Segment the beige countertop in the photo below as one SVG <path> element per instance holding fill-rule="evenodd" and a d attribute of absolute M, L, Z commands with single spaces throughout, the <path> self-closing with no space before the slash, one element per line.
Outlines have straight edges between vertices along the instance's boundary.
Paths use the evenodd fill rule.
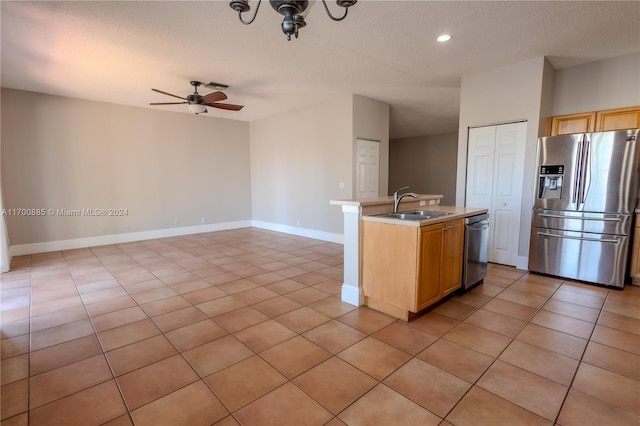
<path fill-rule="evenodd" d="M 415 220 L 397 219 L 372 215 L 364 215 L 361 217 L 363 221 L 380 222 L 385 223 L 402 225 L 407 226 L 420 227 L 468 217 L 477 215 L 487 213 L 488 209 L 462 207 L 432 205 L 418 208 L 420 210 L 437 211 L 450 213 L 449 215 L 420 220 Z M 414 210 L 417 210 L 414 208 L 409 210 L 405 209 L 399 209 L 399 212 Z"/>
<path fill-rule="evenodd" d="M 393 204 L 393 196 L 384 196 L 386 197 L 371 198 L 359 200 L 330 200 L 330 205 L 339 205 L 362 206 L 373 206 L 389 204 L 389 203 Z M 429 194 L 418 194 L 418 199 L 412 199 L 407 198 L 403 199 L 403 203 L 406 203 L 408 201 L 418 201 L 423 200 L 427 201 L 436 200 L 438 201 L 443 198 L 443 195 Z"/>

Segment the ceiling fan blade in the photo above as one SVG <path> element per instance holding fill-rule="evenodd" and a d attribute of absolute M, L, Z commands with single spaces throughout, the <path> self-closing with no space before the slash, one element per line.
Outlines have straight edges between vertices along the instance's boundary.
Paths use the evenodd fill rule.
<path fill-rule="evenodd" d="M 227 99 L 227 97 L 223 92 L 217 91 L 216 91 L 203 96 L 202 98 L 205 103 L 210 102 L 214 102 L 221 101 Z"/>
<path fill-rule="evenodd" d="M 185 100 L 187 100 L 188 99 L 180 96 L 179 96 L 166 92 L 157 89 L 153 89 L 152 87 L 151 91 L 152 90 L 159 93 L 174 97 Z"/>
<path fill-rule="evenodd" d="M 216 108 L 234 111 L 239 111 L 245 106 L 222 103 L 204 103 L 208 106 L 210 106 Z"/>
<path fill-rule="evenodd" d="M 159 103 L 151 103 L 148 105 L 171 105 L 184 104 L 188 104 L 188 102 L 161 102 Z"/>

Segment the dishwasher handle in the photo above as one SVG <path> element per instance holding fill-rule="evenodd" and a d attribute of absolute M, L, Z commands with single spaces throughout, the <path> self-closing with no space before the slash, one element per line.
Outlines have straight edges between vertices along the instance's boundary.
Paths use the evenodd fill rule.
<path fill-rule="evenodd" d="M 478 222 L 489 221 L 489 214 L 487 213 L 483 213 L 485 214 L 481 214 L 468 217 L 465 218 L 465 225 L 468 226 Z"/>
<path fill-rule="evenodd" d="M 489 220 L 487 219 L 488 220 L 483 220 L 478 222 L 470 223 L 466 225 L 465 225 L 468 229 L 476 231 L 477 230 L 481 230 L 488 229 L 489 227 Z"/>

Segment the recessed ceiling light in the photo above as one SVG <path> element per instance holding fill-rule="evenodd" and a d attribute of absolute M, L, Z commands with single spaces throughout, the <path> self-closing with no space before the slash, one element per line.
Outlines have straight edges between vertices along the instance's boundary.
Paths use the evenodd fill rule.
<path fill-rule="evenodd" d="M 438 42 L 444 42 L 448 41 L 452 38 L 451 35 L 445 34 L 438 36 L 437 39 Z"/>

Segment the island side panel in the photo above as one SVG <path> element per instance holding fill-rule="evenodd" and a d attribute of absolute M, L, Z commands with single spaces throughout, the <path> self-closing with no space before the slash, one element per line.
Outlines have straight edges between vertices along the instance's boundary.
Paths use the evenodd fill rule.
<path fill-rule="evenodd" d="M 365 305 L 404 320 L 408 319 L 408 313 L 415 305 L 415 291 L 417 275 L 417 248 L 419 227 L 364 221 L 362 225 L 363 240 L 362 253 L 362 284 Z"/>
<path fill-rule="evenodd" d="M 341 290 L 341 297 L 342 301 L 356 306 L 360 306 L 364 304 L 364 298 L 360 283 L 360 252 L 361 248 L 360 241 L 361 237 L 360 224 L 360 210 L 359 206 L 347 205 L 342 206 L 344 218 L 344 234 L 343 251 L 344 261 L 343 284 Z"/>

